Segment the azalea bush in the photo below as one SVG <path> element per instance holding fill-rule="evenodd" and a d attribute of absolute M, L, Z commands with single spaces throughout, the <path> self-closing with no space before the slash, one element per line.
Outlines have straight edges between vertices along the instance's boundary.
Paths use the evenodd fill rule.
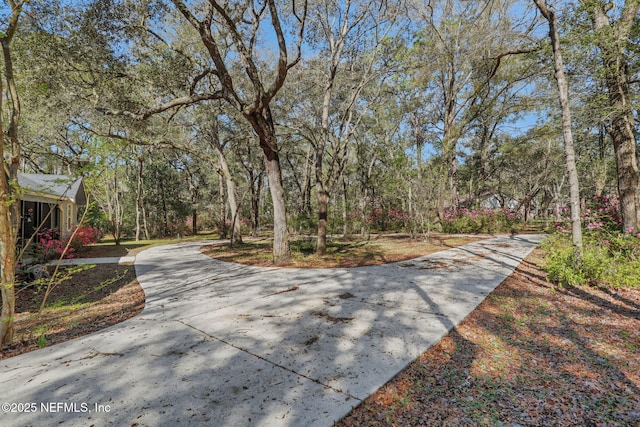
<path fill-rule="evenodd" d="M 442 224 L 443 231 L 449 233 L 485 233 L 508 232 L 514 231 L 519 219 L 515 213 L 507 209 L 481 209 L 471 210 L 462 208 L 456 209 L 446 210 L 444 214 L 444 220 Z"/>
<path fill-rule="evenodd" d="M 90 226 L 80 226 L 74 228 L 70 234 L 68 235 L 67 240 L 71 238 L 71 242 L 70 246 L 74 248 L 76 251 L 80 249 L 85 246 L 98 243 L 102 235 L 101 231 L 97 228 Z"/>
<path fill-rule="evenodd" d="M 85 246 L 97 243 L 101 237 L 101 233 L 99 229 L 89 226 L 76 227 L 67 235 L 61 236 L 59 230 L 53 229 L 44 229 L 36 236 L 36 248 L 43 260 L 48 260 L 60 257 L 64 253 L 66 258 L 74 258 Z"/>
<path fill-rule="evenodd" d="M 617 198 L 613 198 L 606 196 L 595 196 L 581 206 L 581 219 L 583 226 L 587 232 L 603 230 L 610 232 L 618 232 L 622 231 L 622 220 L 619 208 L 619 202 Z M 561 209 L 561 219 L 555 223 L 555 229 L 562 233 L 569 233 L 571 229 L 570 210 L 568 206 Z"/>
<path fill-rule="evenodd" d="M 37 252 L 43 260 L 49 260 L 59 256 L 63 253 L 66 243 L 61 238 L 59 230 L 55 229 L 43 229 L 36 235 L 36 250 Z M 68 250 L 66 256 L 68 258 L 73 258 L 73 252 Z"/>
<path fill-rule="evenodd" d="M 544 268 L 549 274 L 549 280 L 565 285 L 590 285 L 614 287 L 636 287 L 640 285 L 640 230 L 629 229 L 623 230 L 617 199 L 606 197 L 596 197 L 582 207 L 583 239 L 583 255 L 580 261 L 576 260 L 573 251 L 569 218 L 564 218 L 556 224 L 556 232 L 543 243 L 545 254 Z"/>
<path fill-rule="evenodd" d="M 410 221 L 410 217 L 406 212 L 396 209 L 386 209 L 378 208 L 372 210 L 367 219 L 368 223 L 375 229 L 383 231 L 394 231 L 398 232 L 404 230 L 408 221 Z"/>

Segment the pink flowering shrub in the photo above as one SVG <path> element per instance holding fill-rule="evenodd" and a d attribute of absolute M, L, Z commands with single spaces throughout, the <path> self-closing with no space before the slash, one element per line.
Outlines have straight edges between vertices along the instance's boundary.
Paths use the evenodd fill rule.
<path fill-rule="evenodd" d="M 73 258 L 81 251 L 84 246 L 97 243 L 101 237 L 101 233 L 99 229 L 89 226 L 82 226 L 76 228 L 70 233 L 64 237 L 60 236 L 60 232 L 55 229 L 44 229 L 36 236 L 36 249 L 44 260 L 48 260 L 57 258 L 62 254 L 69 243 L 69 246 L 66 251 L 65 258 Z"/>
<path fill-rule="evenodd" d="M 595 197 L 581 206 L 581 219 L 583 227 L 586 232 L 595 232 L 602 231 L 615 232 L 622 231 L 622 219 L 620 214 L 618 198 L 612 198 L 607 196 Z M 562 216 L 561 220 L 555 223 L 555 229 L 563 233 L 569 233 L 571 229 L 570 215 L 570 211 L 569 207 L 564 207 L 561 212 Z"/>
<path fill-rule="evenodd" d="M 464 208 L 448 210 L 444 212 L 443 231 L 449 233 L 485 233 L 510 232 L 518 222 L 518 216 L 513 212 L 506 209 L 481 209 L 471 210 Z"/>
<path fill-rule="evenodd" d="M 66 245 L 66 242 L 61 239 L 59 231 L 55 229 L 43 229 L 36 235 L 36 250 L 41 256 L 42 260 L 49 260 L 60 256 L 63 252 Z M 66 258 L 73 258 L 73 249 L 70 247 L 65 255 Z"/>
<path fill-rule="evenodd" d="M 98 243 L 98 242 L 102 236 L 101 231 L 97 228 L 90 226 L 80 226 L 74 228 L 71 233 L 67 236 L 66 240 L 72 239 L 69 247 L 73 247 L 75 252 L 79 251 L 85 246 Z"/>

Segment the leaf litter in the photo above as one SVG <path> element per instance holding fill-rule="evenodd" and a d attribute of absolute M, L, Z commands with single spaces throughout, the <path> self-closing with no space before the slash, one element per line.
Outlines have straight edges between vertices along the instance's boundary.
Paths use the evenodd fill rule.
<path fill-rule="evenodd" d="M 563 426 L 640 426 L 640 289 L 604 289 L 589 287 L 558 287 L 547 282 L 540 266 L 542 253 L 538 248 L 470 315 L 457 327 L 335 425 L 339 427 L 372 426 L 473 426 L 481 425 L 528 426 L 550 425 Z"/>

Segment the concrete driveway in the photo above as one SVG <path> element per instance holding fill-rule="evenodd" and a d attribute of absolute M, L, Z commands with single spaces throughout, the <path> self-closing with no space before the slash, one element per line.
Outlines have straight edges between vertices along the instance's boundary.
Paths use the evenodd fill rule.
<path fill-rule="evenodd" d="M 496 237 L 414 260 L 375 267 L 344 269 L 290 269 L 249 267 L 212 260 L 198 252 L 202 243 L 186 243 L 152 248 L 139 254 L 134 262 L 138 278 L 146 294 L 146 307 L 141 315 L 100 332 L 34 352 L 0 361 L 0 399 L 3 403 L 2 426 L 49 426 L 65 421 L 64 425 L 166 426 L 185 425 L 235 426 L 329 426 L 347 413 L 465 318 L 496 286 L 500 284 L 540 241 L 540 236 L 518 235 Z"/>

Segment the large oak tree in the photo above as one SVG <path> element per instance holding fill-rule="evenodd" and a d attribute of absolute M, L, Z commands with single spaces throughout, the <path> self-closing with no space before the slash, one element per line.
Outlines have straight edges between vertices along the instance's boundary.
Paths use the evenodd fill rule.
<path fill-rule="evenodd" d="M 283 262 L 289 258 L 287 220 L 279 148 L 271 105 L 284 83 L 288 73 L 300 60 L 307 10 L 306 0 L 292 0 L 288 2 L 277 2 L 273 0 L 258 0 L 239 3 L 231 3 L 209 0 L 200 3 L 172 0 L 168 3 L 197 33 L 209 62 L 185 89 L 185 93 L 179 96 L 169 93 L 162 97 L 166 101 L 152 107 L 131 111 L 101 108 L 103 112 L 141 120 L 147 119 L 154 115 L 199 103 L 215 100 L 223 100 L 247 121 L 257 136 L 263 153 L 273 208 L 274 235 L 273 254 L 274 262 Z M 151 35 L 158 36 L 158 26 L 162 19 L 145 19 L 144 24 Z M 200 56 L 192 62 L 200 62 Z"/>
<path fill-rule="evenodd" d="M 581 2 L 591 16 L 595 38 L 595 44 L 598 48 L 604 71 L 602 77 L 608 94 L 609 110 L 606 115 L 606 129 L 613 142 L 617 168 L 618 186 L 624 233 L 637 232 L 640 226 L 640 170 L 638 164 L 633 105 L 631 101 L 629 55 L 630 40 L 640 12 L 640 0 L 626 0 L 616 14 L 614 4 L 607 1 L 593 0 Z"/>

